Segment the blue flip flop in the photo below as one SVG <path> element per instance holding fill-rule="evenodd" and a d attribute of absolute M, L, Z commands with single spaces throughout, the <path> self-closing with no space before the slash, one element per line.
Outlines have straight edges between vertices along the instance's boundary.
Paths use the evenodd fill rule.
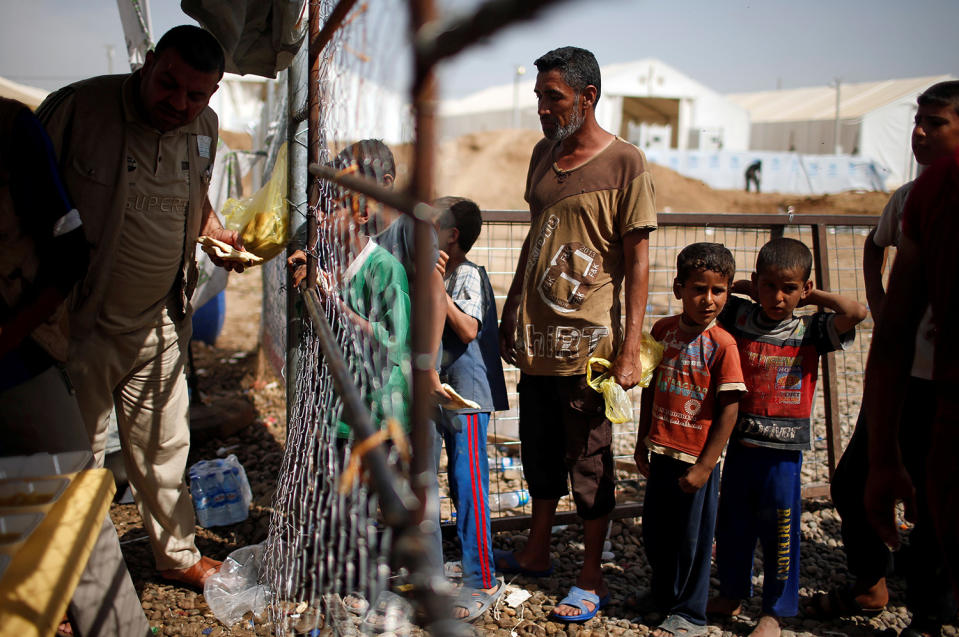
<path fill-rule="evenodd" d="M 522 575 L 527 577 L 538 578 L 547 577 L 553 574 L 553 564 L 546 570 L 534 570 L 525 568 L 518 563 L 513 552 L 504 550 L 494 550 L 493 554 L 496 571 L 508 575 Z M 500 562 L 504 562 L 506 566 L 499 566 Z"/>
<path fill-rule="evenodd" d="M 578 609 L 582 611 L 579 615 L 565 616 L 557 615 L 554 611 L 550 611 L 549 618 L 553 620 L 568 623 L 580 623 L 585 622 L 596 616 L 597 612 L 608 604 L 610 600 L 610 595 L 608 594 L 601 598 L 597 595 L 573 585 L 569 591 L 568 595 L 560 601 L 557 605 L 567 605 Z M 586 607 L 585 602 L 593 604 L 592 611 Z"/>

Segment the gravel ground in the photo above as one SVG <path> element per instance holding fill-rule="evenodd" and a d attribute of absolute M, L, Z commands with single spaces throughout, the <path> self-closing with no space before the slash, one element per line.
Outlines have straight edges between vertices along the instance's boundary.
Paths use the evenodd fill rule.
<path fill-rule="evenodd" d="M 245 397 L 256 407 L 256 421 L 248 428 L 226 439 L 195 440 L 189 462 L 214 457 L 219 447 L 231 447 L 245 467 L 253 489 L 254 501 L 248 521 L 228 527 L 197 530 L 197 544 L 203 553 L 222 560 L 234 549 L 262 541 L 267 535 L 271 500 L 285 439 L 285 399 L 282 386 L 276 379 L 257 379 L 256 339 L 258 322 L 259 276 L 255 274 L 231 278 L 227 304 L 227 324 L 217 348 L 197 345 L 194 350 L 202 394 L 210 403 L 225 397 Z M 555 575 L 544 580 L 513 578 L 510 586 L 527 589 L 532 596 L 517 609 L 500 605 L 475 624 L 478 633 L 507 637 L 514 635 L 578 635 L 582 637 L 613 635 L 646 635 L 651 627 L 635 619 L 623 604 L 625 597 L 648 588 L 649 571 L 644 554 L 639 519 L 624 519 L 613 522 L 611 536 L 613 558 L 603 566 L 613 600 L 594 620 L 581 625 L 564 625 L 546 620 L 548 612 L 574 582 L 582 549 L 578 524 L 556 532 L 552 546 Z M 201 594 L 168 584 L 158 578 L 135 506 L 114 504 L 111 513 L 119 531 L 127 562 L 151 624 L 158 635 L 269 635 L 275 628 L 264 619 L 245 620 L 229 630 L 214 618 Z M 802 518 L 801 596 L 806 597 L 842 584 L 846 577 L 838 517 L 829 501 L 807 500 Z M 898 631 L 908 623 L 901 579 L 894 577 L 890 581 L 892 597 L 888 610 L 875 618 L 854 618 L 824 622 L 799 617 L 785 620 L 784 634 L 811 635 L 868 635 L 890 627 Z M 755 576 L 756 595 L 746 605 L 740 617 L 710 625 L 710 635 L 747 635 L 759 614 L 759 594 L 763 578 Z M 498 548 L 520 548 L 525 541 L 525 533 L 496 533 L 493 544 Z M 446 546 L 448 559 L 456 559 L 459 550 L 451 541 Z M 959 634 L 953 625 L 942 632 L 950 637 Z"/>

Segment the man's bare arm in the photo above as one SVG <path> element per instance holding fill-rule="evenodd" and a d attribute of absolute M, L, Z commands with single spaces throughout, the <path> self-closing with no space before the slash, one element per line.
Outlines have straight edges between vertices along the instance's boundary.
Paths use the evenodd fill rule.
<path fill-rule="evenodd" d="M 515 272 L 502 310 L 499 336 L 501 357 L 507 362 L 514 365 L 518 362 L 515 348 L 517 320 L 517 314 L 522 294 L 522 286 L 524 282 L 529 253 L 530 237 L 528 233 L 522 247 Z"/>
<path fill-rule="evenodd" d="M 883 285 L 882 279 L 885 248 L 878 246 L 874 239 L 876 229 L 872 229 L 866 238 L 863 247 L 863 271 L 866 297 L 874 323 L 878 323 L 881 314 L 886 292 Z"/>
<path fill-rule="evenodd" d="M 895 547 L 900 545 L 895 517 L 895 503 L 901 499 L 906 504 L 907 518 L 915 519 L 915 493 L 910 477 L 903 467 L 898 440 L 900 419 L 906 386 L 914 353 L 916 331 L 928 302 L 928 293 L 923 282 L 920 249 L 915 242 L 903 236 L 890 278 L 883 316 L 874 333 L 866 370 L 864 401 L 867 415 L 869 447 L 869 469 L 865 497 L 866 510 L 880 537 L 889 545 Z"/>
<path fill-rule="evenodd" d="M 627 233 L 623 238 L 623 250 L 625 265 L 625 313 L 626 317 L 624 339 L 621 349 L 611 367 L 611 373 L 619 384 L 626 390 L 637 384 L 642 374 L 642 365 L 640 355 L 640 346 L 642 338 L 642 331 L 648 295 L 648 261 L 649 231 L 645 229 L 638 229 Z"/>

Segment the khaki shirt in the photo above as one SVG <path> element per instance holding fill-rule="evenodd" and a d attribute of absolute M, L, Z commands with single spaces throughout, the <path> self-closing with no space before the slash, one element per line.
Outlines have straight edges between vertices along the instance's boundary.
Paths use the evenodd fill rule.
<path fill-rule="evenodd" d="M 92 251 L 89 271 L 70 299 L 71 340 L 82 339 L 95 328 L 106 305 L 119 259 L 130 259 L 120 255 L 127 223 L 128 191 L 130 187 L 128 157 L 134 157 L 138 146 L 131 131 L 131 119 L 137 115 L 125 108 L 125 96 L 133 95 L 139 85 L 139 73 L 125 75 L 101 76 L 73 84 L 50 95 L 37 110 L 37 116 L 46 127 L 60 161 L 61 173 L 79 211 Z M 149 285 L 170 290 L 171 314 L 177 320 L 185 320 L 188 314 L 188 303 L 196 284 L 195 242 L 199 232 L 217 144 L 217 116 L 209 107 L 192 122 L 175 132 L 186 138 L 188 203 L 180 238 L 167 247 L 176 249 L 177 270 L 171 287 L 164 276 Z M 179 197 L 181 180 L 177 180 L 173 193 L 162 196 Z M 135 268 L 145 276 L 148 272 L 138 261 Z M 133 229 L 134 236 L 142 234 L 140 230 Z"/>
<path fill-rule="evenodd" d="M 621 344 L 623 336 L 620 296 L 624 274 L 623 236 L 632 230 L 656 229 L 654 186 L 643 153 L 634 146 L 617 137 L 605 149 L 583 164 L 570 170 L 558 169 L 552 158 L 556 142 L 544 138 L 534 149 L 530 164 L 525 197 L 531 210 L 530 245 L 518 318 L 517 350 L 519 367 L 523 372 L 535 375 L 572 375 L 585 373 L 586 361 L 593 355 L 613 360 Z"/>

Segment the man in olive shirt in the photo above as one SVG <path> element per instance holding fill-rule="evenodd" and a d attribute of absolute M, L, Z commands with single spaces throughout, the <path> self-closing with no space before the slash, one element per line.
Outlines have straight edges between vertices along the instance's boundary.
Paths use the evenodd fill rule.
<path fill-rule="evenodd" d="M 553 611 L 553 618 L 568 622 L 587 621 L 609 600 L 599 564 L 609 516 L 614 506 L 614 475 L 611 449 L 612 425 L 605 417 L 603 397 L 585 384 L 586 361 L 592 356 L 612 360 L 612 374 L 625 390 L 636 385 L 642 372 L 639 351 L 648 287 L 648 237 L 656 222 L 653 184 L 642 151 L 599 127 L 594 108 L 600 95 L 600 70 L 592 53 L 566 46 L 536 59 L 538 111 L 545 137 L 533 150 L 525 194 L 531 213 L 531 224 L 501 317 L 501 348 L 504 359 L 520 367 L 520 434 L 524 472 L 533 501 L 530 539 L 521 553 L 498 552 L 497 567 L 501 572 L 543 576 L 550 572 L 549 541 L 558 499 L 566 495 L 568 475 L 578 513 L 584 520 L 585 563 L 571 592 Z M 620 297 L 625 280 L 626 328 L 622 328 Z"/>
<path fill-rule="evenodd" d="M 189 300 L 198 280 L 193 246 L 201 233 L 242 248 L 236 233 L 222 228 L 206 197 L 217 145 L 217 117 L 207 105 L 224 71 L 224 56 L 217 41 L 200 27 L 179 26 L 167 33 L 147 56 L 143 68 L 131 74 L 92 78 L 67 87 L 49 96 L 37 111 L 56 148 L 66 185 L 77 204 L 92 251 L 89 271 L 69 299 L 71 338 L 68 367 L 97 461 L 102 464 L 109 413 L 115 408 L 127 473 L 162 577 L 199 587 L 220 563 L 201 556 L 194 543 L 195 515 L 184 475 L 189 447 L 189 401 L 184 371 L 191 332 Z"/>

